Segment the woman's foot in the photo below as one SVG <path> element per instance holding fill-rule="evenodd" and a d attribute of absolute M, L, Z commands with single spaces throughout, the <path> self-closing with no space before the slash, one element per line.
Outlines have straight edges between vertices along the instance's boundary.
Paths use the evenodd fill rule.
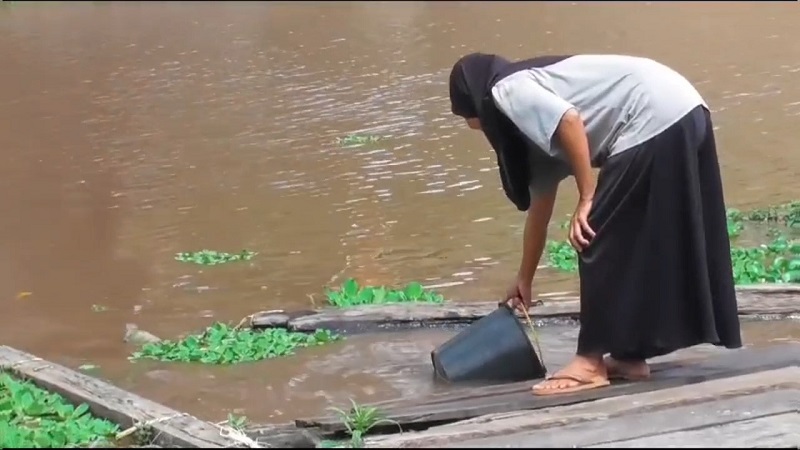
<path fill-rule="evenodd" d="M 604 359 L 604 364 L 607 370 L 608 378 L 611 379 L 622 379 L 632 381 L 641 381 L 649 378 L 650 374 L 650 369 L 645 360 L 629 361 L 620 361 L 609 356 Z"/>
<path fill-rule="evenodd" d="M 563 369 L 559 371 L 545 380 L 533 386 L 533 394 L 541 396 L 550 395 L 572 393 L 607 386 L 610 384 L 605 366 L 602 357 L 594 358 L 589 358 L 577 356 L 574 360 Z"/>

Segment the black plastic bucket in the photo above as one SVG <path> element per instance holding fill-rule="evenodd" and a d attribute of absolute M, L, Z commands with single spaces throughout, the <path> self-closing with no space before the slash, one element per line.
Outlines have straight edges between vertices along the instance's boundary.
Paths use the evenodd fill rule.
<path fill-rule="evenodd" d="M 546 372 L 528 337 L 524 328 L 509 306 L 501 305 L 498 309 L 475 322 L 433 351 L 431 357 L 436 377 L 448 382 L 477 381 L 506 382 L 522 381 L 543 378 Z"/>

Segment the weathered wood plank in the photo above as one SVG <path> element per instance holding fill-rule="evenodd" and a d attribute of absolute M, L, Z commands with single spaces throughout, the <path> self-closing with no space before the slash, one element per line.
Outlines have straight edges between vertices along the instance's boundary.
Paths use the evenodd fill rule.
<path fill-rule="evenodd" d="M 211 424 L 123 390 L 105 382 L 7 346 L 1 346 L 0 351 L 0 370 L 8 372 L 20 378 L 29 380 L 45 390 L 59 394 L 74 404 L 86 403 L 95 416 L 112 421 L 124 429 L 139 423 L 154 421 L 151 426 L 155 431 L 155 444 L 165 446 L 177 446 L 195 448 L 217 448 L 238 446 L 237 442 L 222 436 L 219 429 Z"/>
<path fill-rule="evenodd" d="M 750 395 L 744 394 L 732 398 L 714 399 L 698 404 L 677 407 L 642 413 L 629 413 L 616 417 L 605 418 L 566 426 L 509 434 L 488 438 L 451 443 L 446 446 L 461 447 L 483 447 L 568 448 L 597 446 L 616 443 L 697 428 L 711 427 L 776 415 L 795 412 L 800 401 L 800 389 L 780 389 L 773 391 Z M 554 415 L 559 415 L 558 408 L 548 412 Z M 683 445 L 695 444 L 691 441 L 684 441 Z"/>
<path fill-rule="evenodd" d="M 666 378 L 693 376 L 702 376 L 710 371 L 713 372 L 722 369 L 733 369 L 744 363 L 742 358 L 747 358 L 752 355 L 756 355 L 765 364 L 770 364 L 777 361 L 779 365 L 790 358 L 793 351 L 797 352 L 797 358 L 800 359 L 800 344 L 790 343 L 784 345 L 788 352 L 784 353 L 776 347 L 760 349 L 752 348 L 738 350 L 710 357 L 708 355 L 691 357 L 677 360 L 654 364 L 652 368 L 652 380 L 658 380 Z M 448 392 L 430 394 L 424 398 L 392 400 L 371 404 L 384 410 L 393 410 L 415 406 L 428 406 L 509 394 L 528 393 L 534 380 L 478 387 L 464 388 Z"/>
<path fill-rule="evenodd" d="M 473 398 L 463 398 L 463 393 L 452 402 L 444 402 L 439 398 L 429 405 L 423 397 L 417 405 L 394 408 L 382 408 L 383 415 L 403 425 L 422 426 L 467 419 L 483 415 L 507 412 L 517 410 L 531 410 L 561 406 L 606 398 L 657 390 L 760 371 L 797 365 L 800 361 L 800 344 L 789 343 L 766 348 L 743 349 L 684 364 L 677 364 L 671 369 L 655 374 L 647 382 L 617 382 L 608 387 L 583 392 L 547 397 L 532 396 L 529 385 L 517 383 L 508 386 L 508 391 Z M 343 427 L 337 417 L 329 417 L 299 419 L 295 421 L 298 427 L 318 428 L 324 431 L 340 431 Z"/>
<path fill-rule="evenodd" d="M 320 444 L 321 439 L 308 429 L 299 429 L 292 423 L 286 423 L 277 425 L 266 425 L 254 427 L 245 430 L 246 435 L 263 447 L 268 448 L 316 448 Z"/>
<path fill-rule="evenodd" d="M 758 418 L 751 420 L 729 423 L 717 426 L 676 432 L 594 446 L 588 448 L 662 448 L 673 447 L 714 448 L 798 448 L 800 444 L 800 414 L 793 412 L 774 416 Z"/>
<path fill-rule="evenodd" d="M 589 423 L 604 428 L 611 418 L 639 417 L 649 412 L 663 411 L 678 407 L 692 408 L 705 403 L 728 399 L 751 398 L 746 395 L 765 391 L 770 396 L 774 395 L 783 396 L 789 401 L 796 399 L 800 388 L 800 368 L 796 366 L 660 390 L 651 392 L 622 396 L 544 410 L 514 412 L 482 416 L 417 432 L 371 437 L 367 439 L 367 445 L 372 448 L 400 448 L 433 447 L 469 445 L 482 446 L 504 445 L 503 438 L 525 433 L 540 437 L 537 432 L 542 431 L 541 436 L 555 435 L 564 436 L 561 430 L 571 426 L 575 428 Z M 600 441 L 582 441 L 579 435 L 572 434 L 576 447 Z M 606 436 L 605 432 L 587 431 L 586 435 L 595 440 L 597 436 Z M 534 443 L 533 447 L 546 446 L 549 441 L 544 437 Z M 783 412 L 786 405 L 780 406 L 771 412 Z M 743 400 L 747 406 L 753 400 Z M 685 419 L 695 419 L 690 413 Z M 558 427 L 558 433 L 554 433 L 554 427 Z M 628 427 L 636 431 L 638 427 Z M 768 411 L 759 407 L 759 411 Z"/>
<path fill-rule="evenodd" d="M 447 391 L 428 394 L 423 399 L 417 398 L 405 398 L 386 400 L 369 404 L 370 406 L 385 409 L 391 408 L 393 409 L 412 406 L 432 405 L 442 403 L 451 403 L 455 401 L 487 397 L 496 395 L 529 391 L 533 380 L 526 381 L 488 385 L 467 386 Z M 679 360 L 662 362 L 651 364 L 651 373 L 655 379 L 664 371 L 679 369 L 694 361 L 699 361 L 708 355 L 683 358 Z"/>
<path fill-rule="evenodd" d="M 257 328 L 284 326 L 296 331 L 312 331 L 319 328 L 328 328 L 340 330 L 347 330 L 365 327 L 417 324 L 434 325 L 438 323 L 467 323 L 480 319 L 497 308 L 497 302 L 471 302 L 447 303 L 436 305 L 418 303 L 410 304 L 370 305 L 348 308 L 324 308 L 315 312 L 305 311 L 298 313 L 288 313 L 280 311 L 267 311 L 254 314 L 251 320 L 251 325 Z M 779 285 L 757 285 L 736 287 L 740 315 L 745 316 L 788 315 L 800 313 L 800 284 L 783 284 Z M 531 316 L 538 319 L 577 318 L 579 314 L 579 300 L 576 296 L 548 297 L 538 297 L 542 304 L 531 309 Z"/>

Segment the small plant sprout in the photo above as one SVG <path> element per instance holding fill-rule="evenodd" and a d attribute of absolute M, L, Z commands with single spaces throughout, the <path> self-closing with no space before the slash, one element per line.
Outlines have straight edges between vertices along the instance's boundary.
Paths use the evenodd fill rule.
<path fill-rule="evenodd" d="M 362 406 L 351 400 L 352 406 L 349 413 L 337 408 L 328 408 L 339 416 L 350 438 L 350 446 L 353 448 L 359 448 L 363 447 L 364 438 L 370 430 L 377 426 L 384 425 L 396 425 L 402 433 L 402 429 L 399 424 L 395 421 L 383 418 L 375 407 Z"/>

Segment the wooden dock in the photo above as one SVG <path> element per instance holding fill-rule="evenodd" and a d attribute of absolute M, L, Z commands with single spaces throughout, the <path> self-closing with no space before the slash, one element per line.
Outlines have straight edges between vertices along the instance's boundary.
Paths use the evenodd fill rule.
<path fill-rule="evenodd" d="M 752 443 L 756 438 L 775 446 L 798 445 L 800 396 L 800 342 L 741 349 L 653 364 L 651 379 L 643 382 L 615 382 L 609 387 L 579 393 L 545 397 L 534 397 L 529 390 L 534 381 L 482 387 L 463 388 L 454 392 L 434 394 L 423 398 L 397 400 L 373 404 L 384 417 L 399 424 L 405 433 L 373 436 L 367 439 L 367 447 L 391 448 L 460 446 L 481 447 L 536 447 L 686 445 L 729 445 Z M 331 436 L 344 430 L 340 419 L 333 416 L 296 419 L 296 425 L 320 436 Z M 395 424 L 375 431 L 390 433 L 398 430 Z M 727 440 L 712 437 L 721 433 L 730 435 Z M 732 442 L 736 433 L 749 435 Z"/>
<path fill-rule="evenodd" d="M 525 411 L 487 416 L 421 432 L 371 438 L 366 445 L 377 448 L 444 447 L 478 448 L 483 447 L 552 448 L 597 447 L 630 448 L 697 447 L 794 448 L 800 444 L 800 366 L 794 366 L 643 393 L 626 395 L 597 401 L 553 408 L 543 411 Z"/>
<path fill-rule="evenodd" d="M 123 430 L 135 426 L 152 427 L 153 444 L 161 447 L 206 448 L 242 447 L 241 442 L 227 437 L 220 427 L 141 397 L 100 380 L 7 346 L 0 346 L 0 371 L 9 373 L 21 379 L 29 380 L 41 388 L 50 392 L 59 394 L 75 405 L 86 403 L 94 416 L 116 423 Z"/>
<path fill-rule="evenodd" d="M 397 304 L 369 305 L 345 308 L 324 308 L 317 310 L 287 312 L 282 310 L 262 311 L 249 316 L 251 326 L 255 328 L 286 328 L 293 331 L 313 331 L 321 328 L 344 332 L 366 332 L 387 327 L 414 327 L 472 323 L 497 309 L 497 302 L 476 301 L 472 302 L 446 302 L 442 304 L 409 303 Z M 759 285 L 737 286 L 737 295 L 740 317 L 774 317 L 800 316 L 800 284 L 767 284 Z M 563 319 L 577 319 L 580 311 L 579 300 L 576 296 L 551 297 L 539 297 L 537 305 L 530 310 L 531 318 L 544 320 Z"/>

